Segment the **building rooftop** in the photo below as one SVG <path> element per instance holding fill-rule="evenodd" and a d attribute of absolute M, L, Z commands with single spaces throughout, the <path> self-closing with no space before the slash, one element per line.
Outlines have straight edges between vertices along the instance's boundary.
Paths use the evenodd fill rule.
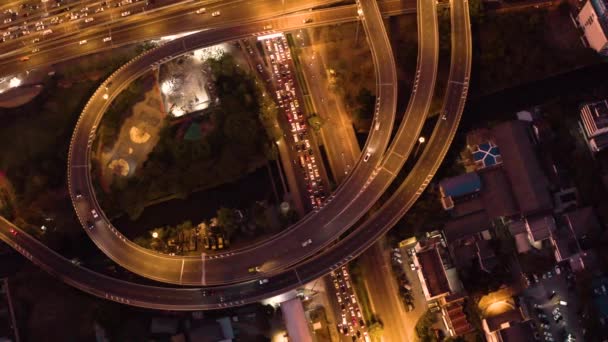
<path fill-rule="evenodd" d="M 584 239 L 587 235 L 591 235 L 598 234 L 601 229 L 599 220 L 592 207 L 585 207 L 563 214 L 564 219 L 573 233 L 577 239 Z"/>
<path fill-rule="evenodd" d="M 510 323 L 511 326 L 515 323 L 518 323 L 522 321 L 522 315 L 520 309 L 513 309 L 508 311 L 501 313 L 495 316 L 489 317 L 485 319 L 488 327 L 489 331 L 492 332 L 499 330 L 503 327 L 505 323 Z"/>
<path fill-rule="evenodd" d="M 432 298 L 449 292 L 450 290 L 448 281 L 439 252 L 436 247 L 427 249 L 416 252 L 416 256 L 420 265 L 420 271 L 423 277 L 425 287 L 428 294 L 428 298 Z"/>
<path fill-rule="evenodd" d="M 496 126 L 492 129 L 499 147 L 500 145 L 503 161 L 503 166 L 505 170 L 515 198 L 520 211 L 524 214 L 528 214 L 540 211 L 544 211 L 552 208 L 552 200 L 548 188 L 548 181 L 541 168 L 532 145 L 528 132 L 528 124 L 521 121 L 509 121 Z"/>
<path fill-rule="evenodd" d="M 472 214 L 452 219 L 445 224 L 444 233 L 448 242 L 451 243 L 459 239 L 481 232 L 490 228 L 492 226 L 487 214 L 483 211 Z"/>
<path fill-rule="evenodd" d="M 496 165 L 502 163 L 502 159 L 499 148 L 492 141 L 488 141 L 481 144 L 474 146 L 471 151 L 474 161 L 478 166 L 480 168 L 484 168 Z"/>
<path fill-rule="evenodd" d="M 500 330 L 499 335 L 502 341 L 503 342 L 531 342 L 535 341 L 533 337 L 534 331 L 529 323 L 530 321 L 521 322 L 510 325 L 508 328 Z"/>
<path fill-rule="evenodd" d="M 554 218 L 550 215 L 539 215 L 541 216 L 536 216 L 525 219 L 527 229 L 530 236 L 533 241 L 540 241 L 548 238 L 553 230 L 554 232 L 556 227 Z"/>
<path fill-rule="evenodd" d="M 459 197 L 478 192 L 481 188 L 481 181 L 477 173 L 471 172 L 472 173 L 467 173 L 457 176 L 449 178 L 444 179 L 439 183 L 441 194 L 442 192 L 443 197 Z"/>
<path fill-rule="evenodd" d="M 503 217 L 507 217 L 515 215 L 518 213 L 518 208 L 514 198 L 510 184 L 505 172 L 502 168 L 496 168 L 492 169 L 487 169 L 480 173 L 483 189 L 480 193 L 480 197 L 489 218 Z"/>

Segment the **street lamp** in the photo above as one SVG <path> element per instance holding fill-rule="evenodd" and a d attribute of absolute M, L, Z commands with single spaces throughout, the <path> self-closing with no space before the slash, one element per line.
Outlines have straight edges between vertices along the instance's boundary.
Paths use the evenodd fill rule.
<path fill-rule="evenodd" d="M 157 239 L 159 235 L 158 232 L 153 232 L 152 235 L 153 238 L 156 239 Z"/>
<path fill-rule="evenodd" d="M 421 145 L 425 143 L 426 141 L 425 137 L 421 136 L 420 136 L 418 140 L 418 144 L 419 143 L 416 147 L 414 154 L 414 159 L 417 156 Z"/>

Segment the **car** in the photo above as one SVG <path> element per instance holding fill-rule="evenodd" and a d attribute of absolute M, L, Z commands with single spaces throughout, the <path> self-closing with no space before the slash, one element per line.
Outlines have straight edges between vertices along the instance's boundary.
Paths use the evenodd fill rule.
<path fill-rule="evenodd" d="M 81 194 L 78 190 L 75 194 L 75 198 L 77 199 L 81 199 L 83 197 L 82 194 L 82 192 Z"/>
<path fill-rule="evenodd" d="M 197 14 L 201 14 L 206 13 L 206 8 L 200 8 L 196 10 L 195 13 Z"/>
<path fill-rule="evenodd" d="M 212 17 L 215 17 L 220 16 L 221 12 L 220 14 L 220 11 L 215 11 L 212 13 Z"/>
<path fill-rule="evenodd" d="M 84 22 L 87 23 L 94 21 L 94 18 L 93 17 L 89 17 L 87 18 L 86 18 Z"/>
<path fill-rule="evenodd" d="M 91 213 L 94 219 L 98 219 L 99 217 L 99 216 L 95 209 L 93 209 L 92 208 Z"/>
<path fill-rule="evenodd" d="M 310 23 L 314 20 L 311 18 L 307 18 L 303 20 L 304 25 L 305 24 Z"/>
<path fill-rule="evenodd" d="M 80 42 L 79 40 L 79 45 L 83 45 L 87 43 L 87 40 L 81 40 Z"/>
<path fill-rule="evenodd" d="M 40 41 L 40 38 L 36 38 L 32 40 L 32 44 L 33 42 L 34 44 Z"/>
<path fill-rule="evenodd" d="M 266 279 L 261 279 L 259 280 L 259 284 L 261 285 L 265 284 L 269 282 L 269 279 L 265 278 Z"/>
<path fill-rule="evenodd" d="M 370 159 L 371 155 L 371 154 L 369 151 L 364 157 L 363 161 L 366 162 Z"/>
<path fill-rule="evenodd" d="M 44 30 L 42 33 L 43 36 L 45 36 L 54 32 L 50 29 L 46 29 L 48 30 Z"/>
<path fill-rule="evenodd" d="M 38 48 L 34 48 L 32 51 L 32 53 L 35 53 L 40 51 L 40 49 Z"/>
<path fill-rule="evenodd" d="M 87 221 L 87 227 L 89 230 L 93 230 L 94 228 L 95 227 L 93 222 L 89 221 Z"/>
<path fill-rule="evenodd" d="M 311 241 L 313 240 L 309 239 L 307 240 L 302 243 L 302 247 L 305 247 L 311 244 L 313 242 Z"/>
<path fill-rule="evenodd" d="M 31 58 L 28 56 L 23 56 L 25 57 L 21 57 L 20 60 L 22 62 L 27 61 Z"/>
<path fill-rule="evenodd" d="M 258 266 L 253 266 L 248 269 L 249 274 L 250 273 L 256 273 L 260 272 L 260 267 Z"/>
<path fill-rule="evenodd" d="M 270 30 L 274 27 L 271 25 L 266 25 L 262 28 L 265 30 Z"/>
<path fill-rule="evenodd" d="M 109 42 L 113 39 L 110 37 L 106 37 L 102 40 L 105 44 L 105 42 Z"/>
<path fill-rule="evenodd" d="M 11 228 L 10 229 L 10 233 L 15 236 L 17 235 L 17 231 L 15 229 Z"/>
<path fill-rule="evenodd" d="M 121 17 L 125 17 L 130 15 L 131 14 L 130 11 L 125 11 L 121 13 Z"/>
<path fill-rule="evenodd" d="M 558 275 L 562 274 L 561 273 L 561 269 L 557 264 L 555 267 L 555 273 Z"/>

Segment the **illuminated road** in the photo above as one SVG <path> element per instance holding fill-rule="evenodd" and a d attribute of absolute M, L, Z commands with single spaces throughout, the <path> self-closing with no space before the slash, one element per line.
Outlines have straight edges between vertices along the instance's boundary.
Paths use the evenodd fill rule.
<path fill-rule="evenodd" d="M 112 300 L 138 306 L 179 310 L 206 309 L 238 305 L 259 300 L 298 286 L 343 265 L 362 252 L 372 243 L 389 229 L 411 206 L 426 186 L 439 166 L 454 136 L 465 102 L 470 71 L 471 48 L 468 9 L 461 1 L 455 1 L 452 16 L 452 63 L 444 108 L 447 118 L 439 121 L 420 159 L 406 180 L 384 206 L 351 234 L 324 253 L 320 254 L 290 270 L 271 276 L 268 283 L 261 285 L 254 281 L 212 288 L 213 293 L 195 289 L 149 287 L 120 281 L 97 274 L 74 265 L 66 259 L 54 253 L 4 220 L 0 221 L 0 237 L 35 263 L 69 283 L 87 292 Z M 364 12 L 374 11 L 373 4 L 363 3 Z M 371 16 L 366 16 L 367 25 L 373 26 Z M 428 5 L 434 1 L 422 0 Z M 102 230 L 113 234 L 104 226 Z M 16 236 L 8 231 L 14 229 Z M 423 83 L 422 73 L 419 88 Z M 391 160 L 395 152 L 386 159 Z M 364 189 L 371 189 L 370 184 Z"/>
<path fill-rule="evenodd" d="M 159 281 L 184 285 L 214 285 L 244 281 L 268 276 L 296 264 L 324 248 L 358 220 L 374 203 L 383 191 L 383 187 L 367 187 L 365 192 L 359 191 L 375 172 L 389 141 L 396 109 L 397 93 L 396 71 L 391 49 L 386 35 L 379 11 L 376 20 L 363 22 L 365 27 L 369 26 L 371 51 L 384 63 L 377 63 L 378 98 L 377 119 L 383 123 L 383 129 L 372 131 L 365 148 L 371 154 L 366 162 L 361 161 L 321 209 L 308 215 L 286 230 L 262 242 L 221 254 L 211 255 L 205 259 L 195 256 L 171 256 L 150 251 L 129 241 L 113 227 L 96 200 L 89 170 L 90 148 L 96 129 L 107 107 L 114 97 L 135 79 L 147 71 L 151 65 L 164 58 L 174 57 L 196 48 L 254 34 L 262 28 L 258 22 L 232 28 L 206 31 L 170 42 L 135 59 L 119 69 L 103 84 L 86 105 L 75 128 L 68 157 L 68 180 L 71 194 L 78 217 L 93 241 L 108 257 L 132 272 Z M 355 19 L 357 15 L 351 8 L 302 13 L 264 21 L 280 31 L 302 27 L 306 18 L 317 24 L 343 21 L 347 18 Z M 402 127 L 407 125 L 407 131 L 419 130 L 426 116 L 422 106 L 420 112 L 411 113 L 412 119 L 404 120 Z M 386 182 L 380 185 L 386 187 L 394 175 L 386 173 L 383 178 Z M 253 267 L 260 267 L 260 273 L 251 273 L 247 270 Z M 97 220 L 93 218 L 92 209 L 101 216 Z M 414 144 L 416 137 L 403 136 Z M 93 223 L 94 229 L 88 228 Z"/>
<path fill-rule="evenodd" d="M 0 54 L 0 76 L 5 76 L 49 65 L 122 46 L 181 33 L 205 29 L 235 27 L 239 24 L 269 18 L 310 8 L 324 6 L 337 2 L 337 0 L 285 0 L 284 7 L 279 0 L 250 0 L 241 6 L 242 0 L 230 1 L 208 1 L 199 3 L 218 3 L 207 7 L 207 15 L 197 15 L 193 11 L 201 5 L 162 8 L 157 11 L 135 16 L 82 30 L 67 30 L 67 33 L 49 41 L 43 40 L 36 45 L 39 51 L 31 54 L 31 46 L 15 49 L 5 43 L 0 46 L 2 53 L 15 50 L 8 56 Z M 414 0 L 388 0 L 381 3 L 381 7 L 385 15 L 393 15 L 415 12 L 416 4 Z M 215 18 L 210 15 L 210 10 L 221 10 L 221 16 Z M 113 39 L 108 42 L 102 41 L 109 36 Z M 87 44 L 79 45 L 81 40 L 86 40 Z M 340 6 L 353 10 L 354 6 Z M 20 58 L 29 58 L 29 60 L 20 62 Z M 318 25 L 312 23 L 306 26 Z"/>

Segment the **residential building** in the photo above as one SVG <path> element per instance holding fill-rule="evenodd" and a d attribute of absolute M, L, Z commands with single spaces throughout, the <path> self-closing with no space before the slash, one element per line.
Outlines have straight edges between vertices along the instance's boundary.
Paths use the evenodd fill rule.
<path fill-rule="evenodd" d="M 606 0 L 589 0 L 581 9 L 577 17 L 578 24 L 584 31 L 585 37 L 589 47 L 601 54 L 608 55 L 608 40 L 607 36 L 608 28 L 608 15 L 606 9 Z"/>
<path fill-rule="evenodd" d="M 590 264 L 587 251 L 590 247 L 591 242 L 598 238 L 601 232 L 601 227 L 597 216 L 592 207 L 585 207 L 564 214 L 562 217 L 563 224 L 558 227 L 551 235 L 551 243 L 553 247 L 555 258 L 557 262 L 568 261 L 572 270 L 576 272 L 588 268 L 586 265 Z"/>
<path fill-rule="evenodd" d="M 447 329 L 450 336 L 461 336 L 467 333 L 474 331 L 474 328 L 468 320 L 464 310 L 465 301 L 468 299 L 461 294 L 455 294 L 444 297 L 442 301 L 441 313 L 441 317 Z"/>
<path fill-rule="evenodd" d="M 519 307 L 512 307 L 511 309 L 483 319 L 482 324 L 485 334 L 487 342 L 530 342 L 535 341 L 533 334 L 533 330 L 530 321 L 525 321 L 524 317 Z"/>
<path fill-rule="evenodd" d="M 443 236 L 439 235 L 434 236 L 420 241 L 414 247 L 415 252 L 412 258 L 414 264 L 417 269 L 417 273 L 421 284 L 423 292 L 427 301 L 435 300 L 446 296 L 450 294 L 457 293 L 462 290 L 462 286 L 458 277 L 456 268 L 452 264 Z"/>
<path fill-rule="evenodd" d="M 580 110 L 580 123 L 589 148 L 593 152 L 599 152 L 608 146 L 608 100 L 599 101 L 583 104 Z"/>

